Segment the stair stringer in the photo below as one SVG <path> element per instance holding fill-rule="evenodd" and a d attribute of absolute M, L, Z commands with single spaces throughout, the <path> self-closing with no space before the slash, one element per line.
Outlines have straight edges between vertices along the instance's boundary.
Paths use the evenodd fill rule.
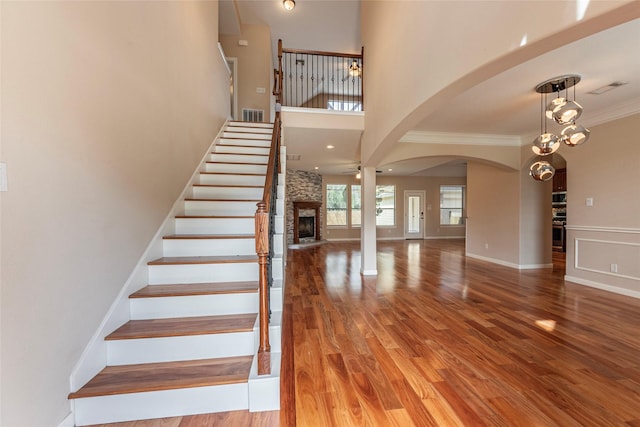
<path fill-rule="evenodd" d="M 162 223 L 153 237 L 107 312 L 100 325 L 89 341 L 73 370 L 70 376 L 70 391 L 76 390 L 91 379 L 99 372 L 107 366 L 107 344 L 104 338 L 118 327 L 131 319 L 130 312 L 129 295 L 148 285 L 148 262 L 163 256 L 163 236 L 173 234 L 175 230 L 175 216 L 180 214 L 184 206 L 184 199 L 190 196 L 193 185 L 198 182 L 199 173 L 204 170 L 206 163 L 217 142 L 231 121 L 227 120 L 223 124 L 218 133 L 206 150 L 191 177 L 176 200 Z M 72 414 L 75 408 L 75 400 L 70 400 Z"/>

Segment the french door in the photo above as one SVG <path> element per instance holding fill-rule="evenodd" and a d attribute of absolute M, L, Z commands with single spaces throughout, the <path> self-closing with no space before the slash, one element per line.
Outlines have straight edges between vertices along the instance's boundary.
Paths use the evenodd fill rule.
<path fill-rule="evenodd" d="M 424 239 L 424 211 L 425 191 L 406 190 L 404 193 L 404 235 L 406 239 Z"/>

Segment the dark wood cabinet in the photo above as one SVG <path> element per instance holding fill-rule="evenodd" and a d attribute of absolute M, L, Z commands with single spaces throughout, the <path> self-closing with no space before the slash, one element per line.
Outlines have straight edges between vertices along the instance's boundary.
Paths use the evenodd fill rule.
<path fill-rule="evenodd" d="M 567 191 L 566 168 L 555 170 L 555 174 L 553 178 L 553 192 Z"/>

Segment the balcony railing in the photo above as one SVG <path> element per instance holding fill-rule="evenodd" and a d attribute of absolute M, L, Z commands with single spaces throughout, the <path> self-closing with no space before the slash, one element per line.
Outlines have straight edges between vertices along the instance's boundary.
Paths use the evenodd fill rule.
<path fill-rule="evenodd" d="M 278 69 L 274 71 L 275 82 L 274 87 L 274 92 L 282 106 L 326 109 L 344 111 L 363 111 L 363 53 L 357 54 L 349 54 L 291 49 L 282 48 L 282 40 L 278 41 Z"/>

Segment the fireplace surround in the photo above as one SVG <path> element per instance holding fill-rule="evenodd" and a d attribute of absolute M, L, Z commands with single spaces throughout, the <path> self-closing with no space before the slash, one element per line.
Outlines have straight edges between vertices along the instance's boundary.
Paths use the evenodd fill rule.
<path fill-rule="evenodd" d="M 320 240 L 320 211 L 321 203 L 313 201 L 293 201 L 294 213 L 294 219 L 293 217 L 294 227 L 293 238 L 294 244 L 298 244 L 300 241 L 300 210 L 305 209 L 314 210 L 315 212 L 314 220 L 315 224 L 315 228 L 313 236 L 317 242 Z"/>

